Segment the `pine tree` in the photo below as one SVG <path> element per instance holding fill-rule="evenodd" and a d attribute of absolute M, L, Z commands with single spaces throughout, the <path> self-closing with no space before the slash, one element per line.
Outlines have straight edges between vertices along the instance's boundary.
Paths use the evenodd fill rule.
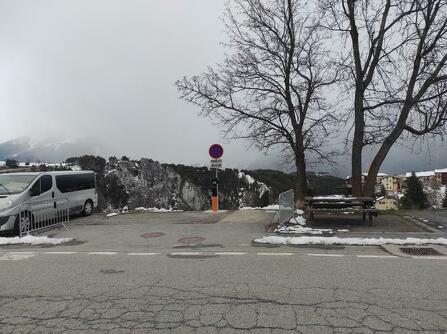
<path fill-rule="evenodd" d="M 442 206 L 445 208 L 447 208 L 447 184 L 445 187 L 445 192 L 443 201 Z"/>
<path fill-rule="evenodd" d="M 416 176 L 414 171 L 411 176 L 407 181 L 407 189 L 404 197 L 402 200 L 402 207 L 406 209 L 423 209 L 428 207 L 428 202 L 426 194 L 424 192 L 422 183 Z"/>

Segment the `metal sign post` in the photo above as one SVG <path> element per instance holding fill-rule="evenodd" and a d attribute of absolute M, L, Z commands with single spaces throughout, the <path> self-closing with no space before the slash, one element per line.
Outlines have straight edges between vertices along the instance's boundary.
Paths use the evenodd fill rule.
<path fill-rule="evenodd" d="M 209 150 L 209 154 L 212 159 L 211 162 L 211 168 L 215 168 L 215 172 L 216 172 L 215 176 L 212 180 L 211 188 L 212 192 L 212 211 L 217 213 L 219 209 L 218 192 L 218 186 L 219 182 L 218 175 L 218 169 L 222 169 L 222 165 L 223 166 L 221 157 L 223 156 L 223 148 L 220 144 L 215 144 L 210 146 Z"/>

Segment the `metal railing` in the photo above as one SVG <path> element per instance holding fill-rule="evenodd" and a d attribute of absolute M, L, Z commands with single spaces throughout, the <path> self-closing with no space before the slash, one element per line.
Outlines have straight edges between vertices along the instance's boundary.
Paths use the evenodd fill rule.
<path fill-rule="evenodd" d="M 294 192 L 293 190 L 289 190 L 287 191 L 279 194 L 279 225 L 281 225 L 293 218 L 295 212 L 294 203 Z"/>
<path fill-rule="evenodd" d="M 67 198 L 53 198 L 53 199 L 34 201 L 32 200 L 21 205 L 19 211 L 19 229 L 21 238 L 24 235 L 37 231 L 60 225 L 66 228 L 65 224 L 69 222 L 69 202 Z"/>

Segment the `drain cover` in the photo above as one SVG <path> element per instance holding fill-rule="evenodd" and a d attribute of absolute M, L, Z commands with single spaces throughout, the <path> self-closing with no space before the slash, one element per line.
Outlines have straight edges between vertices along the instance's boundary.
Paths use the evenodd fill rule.
<path fill-rule="evenodd" d="M 440 253 L 436 250 L 432 248 L 400 248 L 401 252 L 405 254 L 419 256 L 441 256 L 444 255 Z"/>
<path fill-rule="evenodd" d="M 203 237 L 186 237 L 178 240 L 179 243 L 188 244 L 196 244 L 201 242 L 205 240 L 205 238 Z"/>
<path fill-rule="evenodd" d="M 143 234 L 142 233 L 141 237 L 146 238 L 157 238 L 162 236 L 166 234 L 162 232 L 148 232 Z"/>

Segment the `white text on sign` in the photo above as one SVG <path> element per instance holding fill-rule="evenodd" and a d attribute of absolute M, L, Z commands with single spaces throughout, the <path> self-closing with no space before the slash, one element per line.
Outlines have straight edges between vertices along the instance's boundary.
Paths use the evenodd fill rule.
<path fill-rule="evenodd" d="M 222 159 L 211 159 L 211 168 L 222 169 L 223 163 L 222 164 Z"/>

